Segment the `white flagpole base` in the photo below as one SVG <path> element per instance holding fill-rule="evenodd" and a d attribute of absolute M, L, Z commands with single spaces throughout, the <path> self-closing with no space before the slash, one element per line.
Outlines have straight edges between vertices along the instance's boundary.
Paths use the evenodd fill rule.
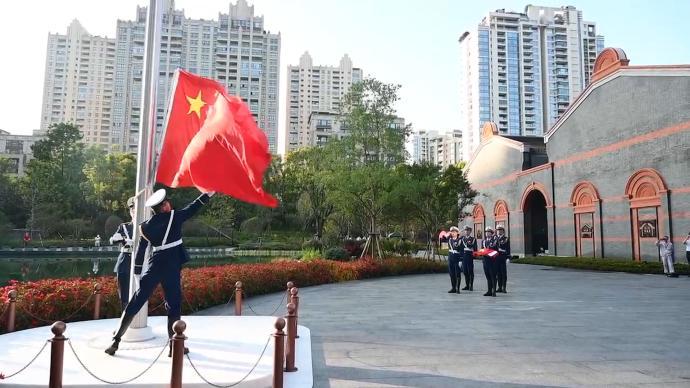
<path fill-rule="evenodd" d="M 146 326 L 141 328 L 136 328 L 130 327 L 125 333 L 121 339 L 122 342 L 141 342 L 150 340 L 155 338 L 152 328 L 150 326 Z"/>

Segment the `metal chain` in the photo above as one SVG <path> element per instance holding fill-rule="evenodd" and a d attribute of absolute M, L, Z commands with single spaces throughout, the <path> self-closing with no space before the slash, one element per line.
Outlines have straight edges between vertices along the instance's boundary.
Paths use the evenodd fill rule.
<path fill-rule="evenodd" d="M 160 307 L 165 305 L 165 299 L 164 301 L 159 304 L 159 305 L 154 308 L 149 311 L 152 312 L 153 312 L 160 308 Z"/>
<path fill-rule="evenodd" d="M 266 350 L 271 339 L 271 335 L 269 335 L 265 345 L 259 357 L 256 362 L 252 367 L 247 374 L 238 381 L 229 385 L 223 385 L 215 384 L 206 379 L 199 371 L 190 358 L 189 354 L 185 355 L 195 373 L 207 384 L 217 388 L 228 388 L 233 387 L 243 382 L 248 378 L 258 365 L 263 357 Z"/>
<path fill-rule="evenodd" d="M 272 313 L 267 315 L 268 316 L 273 316 L 283 304 L 284 301 L 287 295 L 286 293 L 283 293 L 283 297 L 281 299 L 279 303 L 273 311 Z M 260 316 L 251 306 L 248 302 L 245 302 L 246 305 L 255 315 Z"/>
<path fill-rule="evenodd" d="M 45 349 L 49 342 L 50 341 L 46 340 L 42 347 L 36 355 L 23 367 L 16 372 L 13 373 L 5 376 L 1 372 L 0 375 L 0 380 L 4 379 L 8 379 L 22 372 L 30 366 L 39 356 Z"/>
<path fill-rule="evenodd" d="M 145 368 L 142 372 L 138 374 L 134 377 L 130 379 L 122 381 L 109 381 L 104 379 L 97 376 L 85 365 L 77 354 L 70 340 L 68 338 L 68 344 L 72 352 L 79 363 L 84 369 L 87 373 L 96 379 L 104 383 L 109 384 L 117 385 L 126 384 L 133 381 L 137 379 L 143 375 L 151 369 L 159 359 L 165 350 L 170 340 L 166 341 L 166 342 L 157 356 L 150 365 Z"/>
<path fill-rule="evenodd" d="M 80 306 L 77 310 L 67 317 L 63 319 L 45 319 L 38 317 L 26 309 L 20 304 L 18 304 L 21 310 L 25 313 L 30 317 L 44 323 L 52 323 L 58 321 L 67 321 L 73 317 L 80 312 L 84 307 L 88 305 L 92 298 L 94 294 L 90 294 L 86 301 Z"/>

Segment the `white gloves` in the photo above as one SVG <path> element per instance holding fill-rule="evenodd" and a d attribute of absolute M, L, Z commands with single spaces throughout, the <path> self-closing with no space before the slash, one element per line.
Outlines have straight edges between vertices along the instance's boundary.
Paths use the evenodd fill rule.
<path fill-rule="evenodd" d="M 120 233 L 116 232 L 110 239 L 110 244 L 111 244 L 123 241 L 124 239 L 122 235 Z"/>

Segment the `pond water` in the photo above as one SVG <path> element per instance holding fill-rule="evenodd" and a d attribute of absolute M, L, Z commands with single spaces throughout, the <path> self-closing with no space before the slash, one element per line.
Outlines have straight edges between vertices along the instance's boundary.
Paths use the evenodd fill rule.
<path fill-rule="evenodd" d="M 112 275 L 116 257 L 101 257 L 97 258 L 79 257 L 32 257 L 20 258 L 0 257 L 0 287 L 6 285 L 9 280 L 17 280 L 21 281 L 47 279 L 68 278 L 75 277 L 88 278 L 97 276 Z M 271 257 L 234 257 L 230 256 L 222 257 L 206 255 L 192 255 L 189 262 L 184 267 L 202 267 L 234 263 L 254 263 L 270 261 Z"/>

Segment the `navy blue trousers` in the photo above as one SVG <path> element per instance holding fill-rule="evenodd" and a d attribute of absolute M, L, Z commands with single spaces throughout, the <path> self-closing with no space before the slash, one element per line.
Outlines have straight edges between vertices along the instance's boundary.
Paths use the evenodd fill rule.
<path fill-rule="evenodd" d="M 495 290 L 496 282 L 496 275 L 495 270 L 496 266 L 495 261 L 487 256 L 483 256 L 483 267 L 486 279 L 487 279 L 487 286 L 489 292 Z"/>
<path fill-rule="evenodd" d="M 466 276 L 466 282 L 469 278 L 474 276 L 474 259 L 472 253 L 463 255 L 462 260 L 462 264 L 463 274 Z"/>
<path fill-rule="evenodd" d="M 117 283 L 118 287 L 118 295 L 120 299 L 121 304 L 123 312 L 129 300 L 129 285 L 131 261 L 131 254 L 123 254 L 124 256 L 120 262 L 117 267 L 116 278 Z"/>
<path fill-rule="evenodd" d="M 448 267 L 449 275 L 451 279 L 451 284 L 453 289 L 456 289 L 459 285 L 457 281 L 461 274 L 459 265 L 461 261 L 461 256 L 458 254 L 454 254 L 450 253 L 448 259 Z"/>
<path fill-rule="evenodd" d="M 125 308 L 125 314 L 129 315 L 133 315 L 139 312 L 139 311 L 160 283 L 163 289 L 168 317 L 179 318 L 181 315 L 181 286 L 180 275 L 181 265 L 178 263 L 172 263 L 161 260 L 162 261 L 152 263 L 142 275 L 140 282 L 140 287 L 135 293 Z"/>

